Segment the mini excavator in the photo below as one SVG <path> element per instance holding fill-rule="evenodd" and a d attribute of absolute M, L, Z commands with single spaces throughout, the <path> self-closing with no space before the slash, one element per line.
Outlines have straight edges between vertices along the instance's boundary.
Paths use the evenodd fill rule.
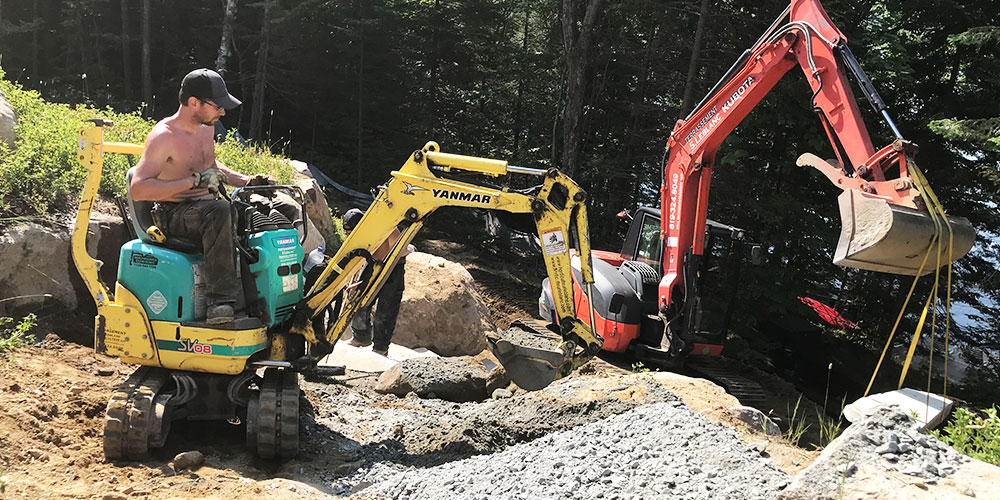
<path fill-rule="evenodd" d="M 811 101 L 837 157 L 827 161 L 812 153 L 801 154 L 796 165 L 815 168 L 842 191 L 838 198 L 843 229 L 833 256 L 834 264 L 868 270 L 914 276 L 926 274 L 964 256 L 972 247 L 976 231 L 966 218 L 946 216 L 934 209 L 938 202 L 913 161 L 918 149 L 899 132 L 884 103 L 848 46 L 846 37 L 834 26 L 818 0 L 793 0 L 750 49 L 746 50 L 685 119 L 678 120 L 668 140 L 658 208 L 642 207 L 631 214 L 632 221 L 620 252 L 594 251 L 594 303 L 580 299 L 577 317 L 588 322 L 604 340 L 604 350 L 629 353 L 667 367 L 678 367 L 688 355 L 719 355 L 723 347 L 717 343 L 702 340 L 726 334 L 703 329 L 700 282 L 706 269 L 706 251 L 712 240 L 743 246 L 744 231 L 708 220 L 709 187 L 716 154 L 723 141 L 789 70 L 799 65 L 812 89 Z M 875 151 L 847 77 L 852 76 L 876 112 L 896 137 L 889 145 Z M 547 322 L 557 325 L 562 315 L 555 311 L 550 283 L 543 282 L 538 314 Z M 574 259 L 574 273 L 579 273 L 580 262 Z"/>
<path fill-rule="evenodd" d="M 296 456 L 299 446 L 299 373 L 314 370 L 320 360 L 330 352 L 358 310 L 371 303 L 403 251 L 435 209 L 447 206 L 489 209 L 532 215 L 536 223 L 562 329 L 554 351 L 532 347 L 497 336 L 488 336 L 489 346 L 517 385 L 533 391 L 569 374 L 600 351 L 602 339 L 575 316 L 570 254 L 573 244 L 581 255 L 590 255 L 585 191 L 556 169 L 542 170 L 507 165 L 507 161 L 443 153 L 434 141 L 413 152 L 378 193 L 359 224 L 325 266 L 318 266 L 307 276 L 303 269 L 303 238 L 296 227 L 307 227 L 304 208 L 299 222 L 288 220 L 267 201 L 279 191 L 304 204 L 306 200 L 296 186 L 247 186 L 227 194 L 233 214 L 237 269 L 244 293 L 238 308 L 246 313 L 225 326 L 206 324 L 200 245 L 162 233 L 151 222 L 149 203 L 128 199 L 127 215 L 136 237 L 121 247 L 117 277 L 113 292 L 97 278 L 101 263 L 86 253 L 87 226 L 102 174 L 103 154 L 141 155 L 144 146 L 104 141 L 104 131 L 114 124 L 100 118 L 91 120 L 79 132 L 77 158 L 88 172 L 71 241 L 74 262 L 96 304 L 94 350 L 140 367 L 115 391 L 108 404 L 103 439 L 107 460 L 140 459 L 166 442 L 171 422 L 181 420 L 225 420 L 245 423 L 247 447 L 256 455 L 269 460 Z M 519 174 L 539 177 L 541 184 L 529 190 L 494 189 L 452 178 L 457 174 L 490 177 Z M 582 264 L 584 288 L 593 281 L 589 261 Z M 390 249 L 387 256 L 376 258 L 376 250 L 386 244 Z M 361 280 L 350 293 L 342 293 L 357 275 Z M 549 332 L 534 332 L 549 339 Z"/>

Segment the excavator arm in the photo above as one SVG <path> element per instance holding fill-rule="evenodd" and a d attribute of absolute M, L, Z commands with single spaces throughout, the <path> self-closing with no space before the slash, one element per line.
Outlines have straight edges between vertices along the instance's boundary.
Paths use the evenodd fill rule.
<path fill-rule="evenodd" d="M 379 191 L 373 203 L 297 307 L 291 333 L 303 336 L 309 344 L 309 353 L 295 363 L 301 368 L 313 366 L 333 348 L 356 313 L 373 301 L 403 251 L 432 213 L 440 207 L 451 206 L 500 210 L 515 213 L 532 214 L 536 224 L 560 322 L 562 341 L 556 351 L 517 345 L 507 340 L 490 338 L 490 346 L 513 380 L 522 387 L 540 388 L 568 374 L 599 352 L 603 340 L 586 324 L 575 317 L 571 264 L 570 243 L 575 243 L 580 255 L 591 256 L 586 209 L 586 193 L 573 181 L 557 170 L 540 170 L 511 166 L 505 161 L 441 153 L 436 143 L 428 142 L 424 147 L 410 155 L 406 162 Z M 434 172 L 460 171 L 495 177 L 512 173 L 535 175 L 544 178 L 541 187 L 530 194 L 495 189 L 441 177 Z M 593 281 L 592 265 L 588 257 L 582 264 L 583 279 L 588 288 Z M 349 293 L 342 293 L 359 272 L 361 282 Z M 379 256 L 377 250 L 385 245 L 390 249 L 386 256 Z M 333 309 L 329 322 L 316 321 Z M 330 306 L 339 299 L 339 309 Z"/>
<path fill-rule="evenodd" d="M 686 119 L 678 121 L 669 139 L 661 191 L 663 254 L 663 274 L 658 293 L 659 307 L 674 327 L 683 331 L 697 292 L 696 270 L 703 251 L 710 181 L 717 151 L 724 140 L 789 69 L 800 66 L 812 90 L 811 103 L 823 125 L 837 158 L 828 162 L 809 152 L 799 157 L 797 165 L 814 167 L 844 192 L 839 197 L 843 227 L 834 259 L 836 264 L 865 269 L 912 275 L 933 271 L 934 266 L 922 266 L 923 259 L 936 237 L 935 226 L 942 224 L 933 219 L 910 171 L 917 146 L 905 140 L 891 119 L 885 105 L 847 46 L 846 37 L 835 27 L 817 0 L 794 0 L 751 48 L 745 52 Z M 884 119 L 896 137 L 891 144 L 875 151 L 847 77 L 850 72 L 878 114 Z M 950 256 L 942 250 L 941 265 L 964 256 L 971 248 L 976 233 L 966 219 L 949 217 L 954 243 Z"/>

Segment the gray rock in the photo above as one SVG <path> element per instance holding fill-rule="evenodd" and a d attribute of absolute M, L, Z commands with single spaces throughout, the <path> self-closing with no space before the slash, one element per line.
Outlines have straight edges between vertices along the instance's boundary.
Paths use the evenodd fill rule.
<path fill-rule="evenodd" d="M 403 361 L 385 372 L 378 379 L 375 390 L 382 393 L 390 393 L 399 396 L 404 396 L 411 392 L 427 398 L 432 394 L 438 398 L 454 402 L 480 401 L 486 398 L 486 373 L 481 364 L 470 358 L 416 358 Z"/>
<path fill-rule="evenodd" d="M 772 436 L 782 435 L 780 427 L 758 409 L 746 406 L 735 406 L 728 410 L 731 415 L 745 424 L 751 430 L 755 432 L 762 432 Z"/>
<path fill-rule="evenodd" d="M 17 124 L 17 115 L 14 109 L 5 98 L 1 91 L 0 94 L 0 141 L 6 144 L 12 151 L 15 147 L 16 136 L 14 131 Z"/>
<path fill-rule="evenodd" d="M 895 442 L 889 441 L 878 447 L 875 451 L 880 454 L 897 454 L 901 451 L 899 447 Z"/>
<path fill-rule="evenodd" d="M 194 469 L 201 465 L 204 461 L 204 457 L 202 453 L 198 451 L 187 451 L 179 454 L 175 456 L 172 462 L 172 465 L 175 472 L 179 472 L 186 469 Z"/>

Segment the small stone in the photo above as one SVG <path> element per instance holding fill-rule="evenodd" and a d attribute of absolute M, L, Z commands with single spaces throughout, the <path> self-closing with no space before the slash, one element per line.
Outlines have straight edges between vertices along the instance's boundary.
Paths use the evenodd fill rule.
<path fill-rule="evenodd" d="M 902 443 L 897 446 L 899 447 L 898 448 L 900 453 L 907 453 L 911 451 L 913 449 L 911 445 L 907 443 Z"/>
<path fill-rule="evenodd" d="M 897 462 L 899 458 L 897 454 L 889 453 L 887 453 L 882 455 L 883 458 L 888 461 L 892 463 L 893 463 Z"/>
<path fill-rule="evenodd" d="M 492 399 L 507 399 L 512 397 L 513 393 L 509 390 L 505 388 L 499 388 L 494 390 L 492 394 Z"/>
<path fill-rule="evenodd" d="M 109 484 L 112 484 L 117 483 L 118 479 L 117 480 L 117 476 L 113 475 L 109 478 Z"/>
<path fill-rule="evenodd" d="M 74 386 L 70 387 L 69 391 L 71 395 L 78 395 L 84 392 L 85 388 L 77 386 Z"/>
<path fill-rule="evenodd" d="M 924 470 L 925 470 L 930 474 L 934 476 L 938 476 L 939 475 L 939 471 L 936 465 L 932 463 L 928 462 L 924 462 Z"/>
<path fill-rule="evenodd" d="M 858 469 L 857 464 L 853 461 L 851 461 L 846 464 L 842 470 L 844 477 L 849 477 L 856 473 Z"/>
<path fill-rule="evenodd" d="M 192 468 L 199 466 L 204 462 L 204 457 L 202 453 L 198 451 L 190 451 L 181 453 L 175 456 L 173 460 L 173 468 L 175 472 L 179 472 L 185 469 Z"/>
<path fill-rule="evenodd" d="M 879 454 L 883 455 L 888 454 L 895 454 L 899 453 L 900 449 L 899 445 L 891 441 L 889 441 L 878 447 L 875 451 Z"/>
<path fill-rule="evenodd" d="M 971 488 L 966 488 L 962 491 L 963 495 L 975 498 L 976 496 L 974 490 Z"/>
<path fill-rule="evenodd" d="M 109 376 L 114 375 L 115 371 L 111 368 L 97 368 L 96 372 L 98 376 Z"/>
<path fill-rule="evenodd" d="M 889 437 L 889 442 L 898 444 L 899 442 L 899 436 L 895 433 L 891 433 Z"/>
<path fill-rule="evenodd" d="M 118 493 L 106 493 L 102 498 L 102 500 L 128 500 L 128 496 L 127 498 L 124 494 Z"/>

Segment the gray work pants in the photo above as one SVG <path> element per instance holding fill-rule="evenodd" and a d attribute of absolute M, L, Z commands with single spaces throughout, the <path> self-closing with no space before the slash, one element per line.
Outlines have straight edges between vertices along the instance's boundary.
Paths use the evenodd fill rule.
<path fill-rule="evenodd" d="M 185 238 L 195 243 L 200 243 L 204 254 L 204 263 L 203 270 L 206 288 L 206 297 L 208 306 L 223 304 L 234 305 L 237 301 L 238 294 L 242 293 L 242 287 L 237 279 L 235 259 L 234 229 L 232 222 L 230 203 L 224 199 L 177 202 L 159 202 L 160 217 L 165 223 L 166 227 L 160 227 L 167 235 Z"/>

